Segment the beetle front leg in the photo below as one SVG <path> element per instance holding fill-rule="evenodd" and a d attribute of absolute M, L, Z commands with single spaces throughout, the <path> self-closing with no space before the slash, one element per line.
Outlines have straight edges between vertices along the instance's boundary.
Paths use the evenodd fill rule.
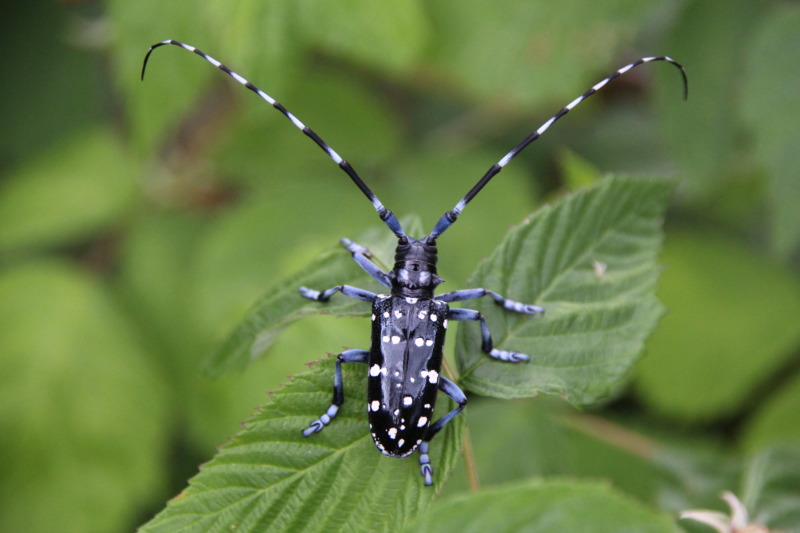
<path fill-rule="evenodd" d="M 480 321 L 482 338 L 482 350 L 494 359 L 506 362 L 516 363 L 530 360 L 529 356 L 525 354 L 512 351 L 500 350 L 493 348 L 493 341 L 484 317 L 478 311 L 469 309 L 457 308 L 450 308 L 447 318 L 458 321 Z"/>
<path fill-rule="evenodd" d="M 419 445 L 418 450 L 420 455 L 419 459 L 421 475 L 424 477 L 426 486 L 432 485 L 432 481 L 433 471 L 428 453 L 430 440 L 449 422 L 464 409 L 467 403 L 467 398 L 461 389 L 451 381 L 440 375 L 438 386 L 439 390 L 446 394 L 454 401 L 458 404 L 458 407 L 436 421 L 427 431 L 425 437 Z"/>
<path fill-rule="evenodd" d="M 302 296 L 308 299 L 320 302 L 327 302 L 335 293 L 340 292 L 346 296 L 355 299 L 370 302 L 375 301 L 376 294 L 366 290 L 346 285 L 339 285 L 323 291 L 319 291 L 305 287 L 300 287 L 299 291 Z"/>
<path fill-rule="evenodd" d="M 391 287 L 391 282 L 388 275 L 384 272 L 371 260 L 372 256 L 371 252 L 366 248 L 346 238 L 342 238 L 341 243 L 346 250 L 350 251 L 355 262 L 375 280 L 387 287 Z"/>
<path fill-rule="evenodd" d="M 344 400 L 343 383 L 341 364 L 354 362 L 361 363 L 367 363 L 369 354 L 368 350 L 357 350 L 353 349 L 338 354 L 335 367 L 335 373 L 332 403 L 325 413 L 316 420 L 310 423 L 309 428 L 303 430 L 303 435 L 307 437 L 322 430 L 336 415 Z"/>

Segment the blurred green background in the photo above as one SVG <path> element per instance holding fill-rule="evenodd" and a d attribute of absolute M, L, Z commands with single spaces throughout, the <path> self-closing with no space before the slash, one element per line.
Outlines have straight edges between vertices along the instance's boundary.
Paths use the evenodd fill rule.
<path fill-rule="evenodd" d="M 0 31 L 3 55 L 0 145 L 0 531 L 127 532 L 153 515 L 261 402 L 304 363 L 345 346 L 362 347 L 368 338 L 363 320 L 310 317 L 295 325 L 247 372 L 210 381 L 199 368 L 261 293 L 345 237 L 381 225 L 372 208 L 328 158 L 277 112 L 198 58 L 173 46 L 158 50 L 150 60 L 146 82 L 138 80 L 146 47 L 167 37 L 193 44 L 233 68 L 288 107 L 352 163 L 385 204 L 400 216 L 418 213 L 427 229 L 500 157 L 564 105 L 615 69 L 643 55 L 670 55 L 685 64 L 690 82 L 690 100 L 682 102 L 679 76 L 666 64 L 647 65 L 623 77 L 567 117 L 521 155 L 478 197 L 440 243 L 440 272 L 451 290 L 464 287 L 469 275 L 509 228 L 550 198 L 607 172 L 670 175 L 680 183 L 667 222 L 660 297 L 669 309 L 625 389 L 590 414 L 565 414 L 559 401 L 472 402 L 468 414 L 481 479 L 490 483 L 548 474 L 599 477 L 664 510 L 715 505 L 716 494 L 739 476 L 743 460 L 778 443 L 800 443 L 800 128 L 800 4 L 786 1 L 457 1 L 377 3 L 364 1 L 254 0 L 55 2 L 33 0 L 6 5 Z M 497 453 L 522 439 L 528 453 Z M 674 450 L 672 468 L 655 459 L 663 450 Z M 457 476 L 446 491 L 462 491 L 465 481 Z"/>

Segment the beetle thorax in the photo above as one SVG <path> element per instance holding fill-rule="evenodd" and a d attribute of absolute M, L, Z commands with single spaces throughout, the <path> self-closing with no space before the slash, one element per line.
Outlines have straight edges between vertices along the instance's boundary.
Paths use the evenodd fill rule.
<path fill-rule="evenodd" d="M 438 253 L 435 241 L 427 237 L 421 240 L 417 240 L 404 236 L 399 239 L 395 255 L 395 263 L 393 269 L 389 274 L 392 284 L 392 294 L 397 296 L 421 298 L 432 298 L 435 287 L 443 281 L 437 274 L 436 265 L 438 258 Z"/>

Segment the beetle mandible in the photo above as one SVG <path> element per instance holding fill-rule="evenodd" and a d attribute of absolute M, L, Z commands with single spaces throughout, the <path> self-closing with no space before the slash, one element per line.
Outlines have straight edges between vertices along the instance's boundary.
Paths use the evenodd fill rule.
<path fill-rule="evenodd" d="M 319 302 L 326 302 L 336 293 L 370 303 L 372 307 L 372 329 L 370 350 L 352 349 L 337 354 L 332 403 L 324 414 L 312 422 L 302 433 L 307 437 L 320 431 L 334 419 L 344 399 L 341 365 L 346 362 L 367 364 L 367 409 L 371 435 L 377 448 L 386 456 L 405 457 L 418 450 L 421 473 L 427 486 L 433 484 L 433 471 L 428 453 L 430 440 L 465 407 L 468 398 L 454 382 L 441 375 L 442 353 L 448 321 L 479 321 L 481 329 L 482 351 L 495 360 L 511 363 L 528 362 L 529 355 L 495 348 L 486 320 L 477 310 L 451 307 L 447 304 L 488 296 L 509 312 L 531 315 L 544 314 L 543 307 L 517 302 L 485 288 L 464 289 L 435 295 L 434 290 L 443 281 L 437 274 L 437 239 L 454 223 L 465 207 L 518 153 L 538 138 L 555 122 L 614 79 L 642 64 L 654 61 L 666 61 L 681 70 L 685 98 L 689 92 L 684 66 L 667 56 L 645 57 L 626 65 L 602 80 L 560 110 L 492 166 L 452 209 L 443 214 L 429 235 L 417 240 L 407 236 L 393 213 L 385 207 L 348 162 L 341 157 L 320 137 L 272 97 L 212 57 L 192 46 L 175 40 L 165 40 L 151 46 L 144 59 L 141 76 L 143 80 L 148 58 L 157 47 L 174 45 L 196 54 L 227 74 L 281 112 L 299 129 L 316 143 L 350 178 L 372 204 L 383 222 L 398 238 L 393 269 L 385 273 L 373 262 L 367 249 L 347 239 L 342 239 L 342 244 L 361 268 L 379 283 L 389 289 L 388 294 L 378 294 L 347 285 L 339 285 L 322 291 L 303 287 L 298 290 L 303 297 Z M 432 423 L 433 412 L 438 390 L 456 402 L 457 407 Z"/>

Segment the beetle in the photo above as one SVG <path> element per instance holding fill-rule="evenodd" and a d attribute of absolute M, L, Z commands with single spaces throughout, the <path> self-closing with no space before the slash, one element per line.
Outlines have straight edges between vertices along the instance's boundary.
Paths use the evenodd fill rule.
<path fill-rule="evenodd" d="M 645 57 L 626 65 L 605 78 L 561 109 L 493 165 L 452 209 L 444 213 L 427 236 L 417 239 L 406 235 L 395 215 L 385 207 L 352 167 L 317 134 L 269 95 L 223 64 L 195 47 L 175 40 L 164 40 L 151 46 L 144 58 L 141 75 L 143 80 L 148 60 L 154 50 L 164 45 L 174 45 L 194 53 L 221 70 L 274 107 L 323 150 L 350 178 L 372 204 L 382 221 L 398 238 L 393 269 L 384 273 L 373 261 L 369 250 L 347 239 L 341 239 L 342 245 L 365 272 L 388 290 L 388 294 L 377 294 L 353 286 L 339 285 L 323 290 L 300 287 L 300 296 L 323 304 L 337 293 L 372 304 L 372 331 L 370 349 L 349 349 L 338 354 L 336 359 L 332 402 L 326 411 L 302 432 L 306 438 L 323 430 L 335 417 L 344 401 L 342 363 L 361 363 L 367 366 L 367 409 L 370 431 L 376 447 L 386 456 L 406 457 L 418 450 L 421 474 L 427 487 L 433 484 L 433 471 L 429 455 L 429 441 L 467 405 L 467 397 L 455 383 L 441 375 L 443 347 L 449 320 L 480 322 L 483 351 L 491 358 L 506 363 L 528 362 L 530 357 L 523 353 L 495 348 L 486 320 L 479 311 L 462 308 L 450 308 L 449 304 L 488 296 L 507 311 L 532 316 L 543 314 L 545 309 L 537 305 L 520 303 L 484 288 L 458 290 L 436 295 L 434 290 L 443 281 L 437 274 L 438 255 L 436 241 L 456 220 L 468 203 L 522 150 L 537 139 L 555 122 L 614 79 L 640 65 L 654 61 L 666 61 L 681 70 L 685 97 L 689 94 L 684 66 L 668 56 Z M 432 423 L 435 401 L 440 390 L 458 405 L 436 421 Z"/>

